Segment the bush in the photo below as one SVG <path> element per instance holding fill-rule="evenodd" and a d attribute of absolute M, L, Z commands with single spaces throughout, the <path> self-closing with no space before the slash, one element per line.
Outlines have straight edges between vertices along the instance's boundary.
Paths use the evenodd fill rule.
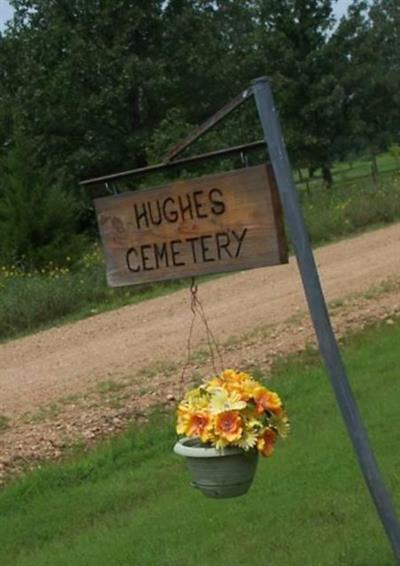
<path fill-rule="evenodd" d="M 7 157 L 0 166 L 0 263 L 7 265 L 17 265 L 24 269 L 40 268 L 50 263 L 61 266 L 74 261 L 81 255 L 85 237 L 76 233 L 76 221 L 78 208 L 74 198 L 55 183 L 48 171 L 35 172 L 31 166 L 28 148 L 21 144 L 10 151 Z"/>

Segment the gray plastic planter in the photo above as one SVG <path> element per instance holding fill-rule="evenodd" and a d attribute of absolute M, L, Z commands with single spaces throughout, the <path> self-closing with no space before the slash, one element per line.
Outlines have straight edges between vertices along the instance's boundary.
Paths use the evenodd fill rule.
<path fill-rule="evenodd" d="M 220 450 L 202 445 L 196 438 L 183 438 L 174 445 L 174 452 L 186 458 L 187 464 L 193 479 L 192 486 L 201 490 L 204 495 L 213 498 L 229 498 L 243 495 L 249 490 L 255 474 L 258 460 L 258 453 L 254 451 L 245 452 L 238 447 L 228 447 Z"/>

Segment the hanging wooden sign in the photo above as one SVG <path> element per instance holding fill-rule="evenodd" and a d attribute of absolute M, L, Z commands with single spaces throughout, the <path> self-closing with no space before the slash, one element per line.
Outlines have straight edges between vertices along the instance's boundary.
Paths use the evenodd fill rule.
<path fill-rule="evenodd" d="M 106 258 L 108 283 L 112 287 L 246 269 L 288 262 L 280 204 L 271 167 L 262 165 L 225 173 L 188 180 L 181 180 L 161 187 L 131 192 L 95 200 L 96 213 Z"/>

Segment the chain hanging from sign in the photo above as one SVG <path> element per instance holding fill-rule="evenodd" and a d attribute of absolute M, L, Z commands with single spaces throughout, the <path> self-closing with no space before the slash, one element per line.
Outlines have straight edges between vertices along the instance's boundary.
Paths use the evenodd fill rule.
<path fill-rule="evenodd" d="M 199 318 L 205 330 L 207 344 L 211 362 L 212 369 L 215 374 L 218 374 L 217 363 L 218 361 L 219 371 L 222 371 L 224 367 L 223 355 L 216 339 L 211 329 L 202 303 L 198 294 L 198 285 L 194 276 L 191 280 L 190 289 L 190 309 L 192 314 L 192 318 L 189 329 L 187 341 L 186 356 L 186 361 L 183 366 L 181 374 L 180 384 L 181 388 L 180 394 L 183 394 L 186 371 L 192 362 L 192 339 L 194 327 L 197 318 Z"/>

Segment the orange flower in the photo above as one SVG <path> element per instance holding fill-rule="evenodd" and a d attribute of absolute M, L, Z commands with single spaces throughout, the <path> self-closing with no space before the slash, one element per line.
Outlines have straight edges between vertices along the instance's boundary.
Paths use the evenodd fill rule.
<path fill-rule="evenodd" d="M 227 381 L 232 381 L 236 382 L 240 381 L 240 378 L 238 373 L 231 369 L 227 369 L 222 372 L 220 376 L 222 380 Z"/>
<path fill-rule="evenodd" d="M 206 387 L 207 385 L 207 389 L 214 388 L 218 388 L 222 386 L 222 382 L 220 378 L 219 377 L 215 377 L 207 382 Z"/>
<path fill-rule="evenodd" d="M 189 436 L 193 436 L 198 437 L 204 442 L 210 441 L 211 418 L 209 414 L 197 412 L 190 415 L 188 422 L 186 434 Z"/>
<path fill-rule="evenodd" d="M 263 413 L 265 411 L 269 411 L 276 414 L 280 413 L 282 409 L 282 404 L 280 399 L 278 395 L 274 392 L 272 392 L 267 389 L 263 387 L 260 387 L 255 390 L 254 395 L 254 400 L 256 404 L 256 409 L 259 414 Z"/>
<path fill-rule="evenodd" d="M 252 392 L 254 389 L 255 383 L 247 373 L 241 372 L 236 372 L 233 370 L 226 370 L 221 374 L 222 386 L 230 393 L 238 393 L 241 399 L 247 402 L 251 397 Z"/>
<path fill-rule="evenodd" d="M 275 431 L 273 429 L 267 428 L 263 433 L 262 437 L 258 439 L 257 444 L 257 448 L 262 455 L 266 457 L 271 456 L 273 452 L 277 436 Z"/>
<path fill-rule="evenodd" d="M 215 422 L 215 432 L 221 439 L 229 442 L 233 442 L 240 439 L 242 435 L 243 429 L 243 423 L 242 419 L 240 415 L 237 411 L 227 411 L 217 415 Z"/>

